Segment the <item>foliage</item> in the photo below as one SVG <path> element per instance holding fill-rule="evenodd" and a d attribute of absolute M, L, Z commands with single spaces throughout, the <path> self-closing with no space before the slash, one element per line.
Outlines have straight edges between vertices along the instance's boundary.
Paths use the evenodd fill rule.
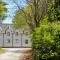
<path fill-rule="evenodd" d="M 7 4 L 1 0 L 0 1 L 0 17 L 2 17 L 2 21 L 6 16 L 7 9 L 6 6 Z"/>
<path fill-rule="evenodd" d="M 48 0 L 25 0 L 27 1 L 27 5 L 23 8 L 19 8 L 20 7 L 16 2 L 16 4 L 18 8 L 18 10 L 16 11 L 16 15 L 14 16 L 13 21 L 14 25 L 19 28 L 23 27 L 24 28 L 27 24 L 29 28 L 33 31 L 34 31 L 34 30 L 37 26 L 38 28 L 41 21 L 42 19 L 43 21 L 43 17 L 47 14 L 47 10 Z"/>
<path fill-rule="evenodd" d="M 21 10 L 17 10 L 19 11 L 16 11 L 16 16 L 15 14 L 13 22 L 15 26 L 15 27 L 19 28 L 20 26 L 21 28 L 25 26 L 26 22 L 25 24 L 26 21 L 24 19 L 25 17 Z M 23 17 L 24 17 L 24 18 L 23 19 Z M 21 27 L 21 25 L 22 25 L 22 26 Z"/>
<path fill-rule="evenodd" d="M 50 4 L 49 2 L 48 13 L 48 15 L 44 17 L 43 21 L 41 21 L 40 26 L 40 27 L 35 29 L 35 32 L 33 32 L 32 39 L 31 38 L 32 42 L 33 54 L 33 56 L 34 60 L 60 60 L 60 1 L 58 0 L 52 0 Z"/>
<path fill-rule="evenodd" d="M 37 56 L 35 57 L 37 58 L 33 57 L 37 60 L 44 59 L 48 59 L 53 58 L 53 60 L 54 60 L 55 57 L 59 57 L 60 55 L 60 22 L 56 22 L 52 23 L 44 23 L 46 24 L 42 23 L 41 23 L 39 28 L 36 28 L 34 33 L 33 34 L 32 39 L 32 43 L 33 53 L 34 51 L 33 55 Z"/>
<path fill-rule="evenodd" d="M 50 4 L 49 5 L 48 11 L 49 15 L 49 21 L 51 22 L 56 21 L 60 21 L 60 0 L 52 0 Z"/>
<path fill-rule="evenodd" d="M 0 54 L 4 53 L 5 51 L 5 49 L 4 48 L 0 48 Z"/>

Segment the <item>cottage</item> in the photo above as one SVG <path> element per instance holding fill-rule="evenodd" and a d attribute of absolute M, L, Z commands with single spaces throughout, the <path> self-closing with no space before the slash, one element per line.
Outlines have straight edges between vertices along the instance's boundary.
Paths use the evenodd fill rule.
<path fill-rule="evenodd" d="M 18 29 L 16 29 L 12 27 L 14 25 L 10 24 L 0 24 L 0 47 L 31 47 L 31 42 L 29 37 L 29 33 L 25 31 L 23 31 L 26 33 L 22 33 L 24 32 L 22 31 Z"/>

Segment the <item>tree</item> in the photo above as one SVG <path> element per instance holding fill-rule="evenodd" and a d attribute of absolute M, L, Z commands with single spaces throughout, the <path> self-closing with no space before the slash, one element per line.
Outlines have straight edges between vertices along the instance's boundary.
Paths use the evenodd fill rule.
<path fill-rule="evenodd" d="M 33 34 L 31 41 L 32 41 L 32 44 L 33 56 L 34 59 L 32 60 L 60 60 L 60 22 L 51 23 L 47 22 L 46 24 L 44 20 L 44 23 L 41 23 L 39 28 L 36 28 L 34 33 Z"/>
<path fill-rule="evenodd" d="M 48 11 L 49 13 L 48 19 L 50 22 L 59 21 L 60 21 L 60 0 L 52 0 L 52 1 L 49 5 Z"/>
<path fill-rule="evenodd" d="M 49 12 L 47 16 L 45 16 L 40 25 L 40 27 L 36 28 L 34 32 L 33 33 L 31 41 L 32 41 L 32 42 L 33 56 L 34 60 L 60 60 L 60 5 L 59 4 L 60 0 L 52 0 L 50 4 L 49 5 L 48 10 Z"/>
<path fill-rule="evenodd" d="M 44 18 L 45 14 L 47 14 L 47 9 L 49 1 L 50 0 L 26 0 L 27 4 L 28 5 L 23 8 L 19 8 L 21 7 L 14 1 L 14 2 L 17 6 L 19 9 L 17 11 L 15 16 L 14 17 L 13 21 L 15 24 L 16 25 L 19 27 L 21 26 L 19 25 L 23 26 L 28 25 L 31 30 L 34 31 L 34 30 L 37 26 L 38 28 L 42 19 L 43 21 L 43 16 Z M 17 18 L 17 16 L 18 16 L 18 17 Z M 22 19 L 23 19 L 23 20 L 22 21 Z"/>
<path fill-rule="evenodd" d="M 6 16 L 7 9 L 6 6 L 7 4 L 1 0 L 0 1 L 0 18 L 2 18 L 2 21 Z"/>

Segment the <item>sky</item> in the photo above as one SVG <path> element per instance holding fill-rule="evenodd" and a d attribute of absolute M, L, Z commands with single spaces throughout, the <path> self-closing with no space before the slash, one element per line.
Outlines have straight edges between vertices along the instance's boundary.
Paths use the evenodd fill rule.
<path fill-rule="evenodd" d="M 3 0 L 7 3 L 6 7 L 8 8 L 7 14 L 7 18 L 2 22 L 5 23 L 11 24 L 12 22 L 13 16 L 14 16 L 17 9 L 18 9 L 17 6 L 13 1 L 14 0 Z M 16 2 L 16 4 L 17 2 L 19 6 L 22 7 L 26 5 L 26 1 L 24 0 L 15 0 Z"/>

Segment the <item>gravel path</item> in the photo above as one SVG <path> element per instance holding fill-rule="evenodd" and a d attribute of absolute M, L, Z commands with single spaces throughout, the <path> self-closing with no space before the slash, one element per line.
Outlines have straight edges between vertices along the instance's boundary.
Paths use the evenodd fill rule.
<path fill-rule="evenodd" d="M 6 48 L 6 52 L 5 53 L 0 55 L 0 60 L 19 60 L 21 55 L 22 55 L 24 51 L 31 49 L 29 48 Z"/>

